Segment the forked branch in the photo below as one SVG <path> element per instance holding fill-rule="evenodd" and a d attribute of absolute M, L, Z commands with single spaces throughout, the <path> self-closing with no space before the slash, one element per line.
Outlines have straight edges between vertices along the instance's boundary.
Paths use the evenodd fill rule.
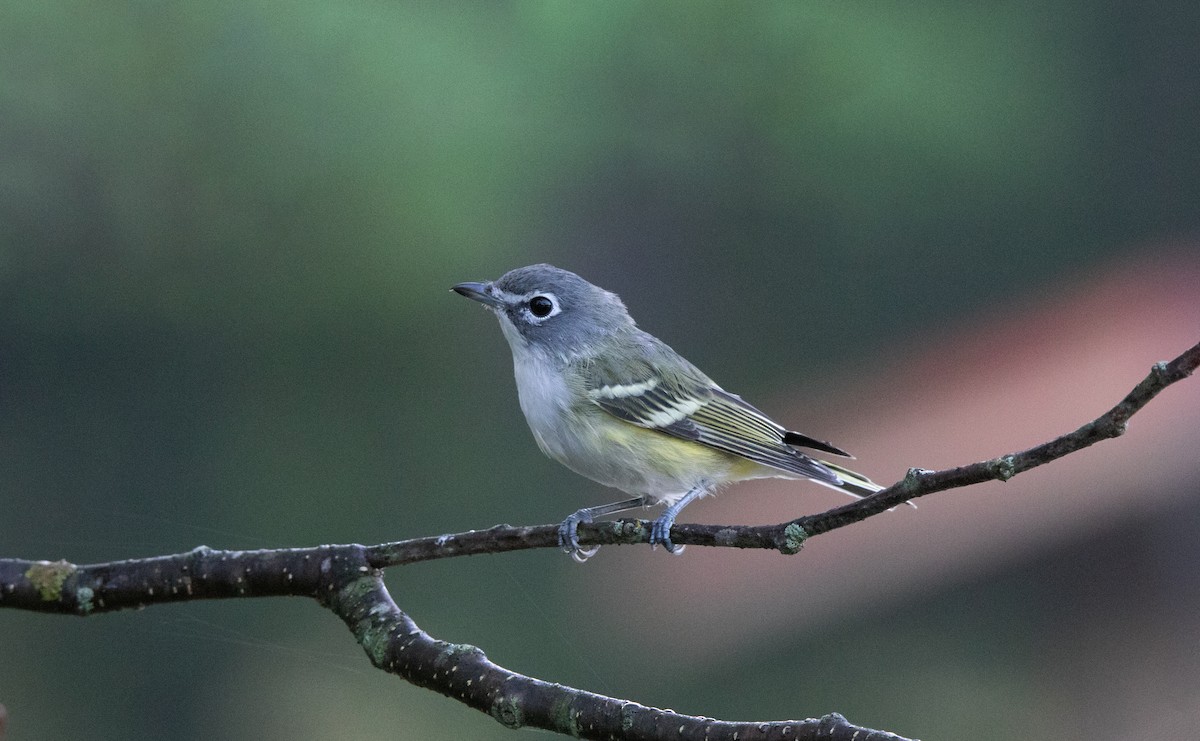
<path fill-rule="evenodd" d="M 202 546 L 188 553 L 80 566 L 64 561 L 0 560 L 0 607 L 82 616 L 167 602 L 236 597 L 301 596 L 313 598 L 345 621 L 375 666 L 487 713 L 508 728 L 537 727 L 587 739 L 856 739 L 860 741 L 904 740 L 899 736 L 854 726 L 837 714 L 809 720 L 739 723 L 689 716 L 545 682 L 494 665 L 479 648 L 437 640 L 424 633 L 393 601 L 383 584 L 381 568 L 441 558 L 557 546 L 557 525 L 522 527 L 500 525 L 490 529 L 369 546 L 345 545 L 247 551 L 219 551 Z M 1149 375 L 1112 409 L 1076 430 L 1034 448 L 943 471 L 911 470 L 903 480 L 872 496 L 817 514 L 772 526 L 675 525 L 671 534 L 675 544 L 772 549 L 795 554 L 807 538 L 857 522 L 920 496 L 991 480 L 1003 480 L 1125 432 L 1127 421 L 1166 387 L 1192 374 L 1200 364 L 1199 343 L 1171 361 L 1154 365 Z M 649 523 L 638 519 L 579 526 L 579 541 L 584 545 L 648 543 Z"/>

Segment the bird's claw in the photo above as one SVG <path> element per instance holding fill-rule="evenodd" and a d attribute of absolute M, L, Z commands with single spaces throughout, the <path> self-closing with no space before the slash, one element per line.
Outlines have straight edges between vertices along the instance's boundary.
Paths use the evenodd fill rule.
<path fill-rule="evenodd" d="M 578 563 L 582 563 L 597 553 L 600 547 L 599 545 L 589 548 L 584 548 L 579 544 L 577 530 L 581 522 L 590 524 L 593 520 L 592 514 L 585 509 L 576 512 L 566 518 L 560 525 L 558 529 L 558 546 Z"/>
<path fill-rule="evenodd" d="M 585 562 L 600 550 L 600 546 L 597 545 L 590 548 L 578 548 L 569 551 L 570 557 L 576 562 L 581 564 Z"/>
<path fill-rule="evenodd" d="M 670 553 L 677 555 L 682 554 L 686 546 L 680 545 L 675 545 L 670 538 L 670 531 L 674 523 L 675 517 L 670 514 L 665 514 L 654 520 L 651 526 L 650 543 L 653 546 L 660 544 Z"/>

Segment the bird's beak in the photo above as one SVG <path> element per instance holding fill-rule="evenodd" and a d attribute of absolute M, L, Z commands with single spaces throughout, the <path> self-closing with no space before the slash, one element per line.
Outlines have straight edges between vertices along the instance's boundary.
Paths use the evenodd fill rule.
<path fill-rule="evenodd" d="M 453 286 L 451 290 L 463 296 L 482 303 L 490 308 L 499 309 L 504 306 L 504 302 L 489 291 L 491 283 L 465 282 Z"/>

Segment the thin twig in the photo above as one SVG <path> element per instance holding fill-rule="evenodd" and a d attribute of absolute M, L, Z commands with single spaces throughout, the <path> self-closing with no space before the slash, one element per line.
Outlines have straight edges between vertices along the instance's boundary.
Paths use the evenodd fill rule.
<path fill-rule="evenodd" d="M 1200 364 L 1200 342 L 1169 362 L 1155 363 L 1147 377 L 1110 410 L 1076 430 L 1029 449 L 956 468 L 934 471 L 911 469 L 903 479 L 878 493 L 826 511 L 772 526 L 677 524 L 671 529 L 671 539 L 675 544 L 720 547 L 775 549 L 787 554 L 796 553 L 807 538 L 850 525 L 922 496 L 992 480 L 1007 480 L 1022 472 L 1053 461 L 1104 440 L 1124 434 L 1128 420 L 1167 386 L 1191 375 Z M 369 553 L 373 566 L 382 567 L 457 556 L 496 553 L 533 548 L 557 547 L 557 525 L 522 527 L 500 525 L 485 530 L 402 541 L 370 547 Z M 579 542 L 584 546 L 649 543 L 650 521 L 626 519 L 579 525 Z"/>

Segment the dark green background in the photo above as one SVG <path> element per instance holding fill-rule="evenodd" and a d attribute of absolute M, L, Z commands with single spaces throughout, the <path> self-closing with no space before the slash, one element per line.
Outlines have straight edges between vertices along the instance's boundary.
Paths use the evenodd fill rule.
<path fill-rule="evenodd" d="M 753 399 L 795 382 L 873 373 L 879 353 L 935 338 L 943 321 L 1012 307 L 1114 256 L 1137 260 L 1145 245 L 1195 234 L 1200 226 L 1197 5 L 1184 2 L 1126 6 L 1089 3 L 735 3 L 75 2 L 6 2 L 0 14 L 0 555 L 91 562 L 210 547 L 260 547 L 382 541 L 492 525 L 554 521 L 601 492 L 540 457 L 517 410 L 507 351 L 492 321 L 445 289 L 531 262 L 552 261 L 622 294 L 641 324 Z M 1041 716 L 1022 684 L 1031 657 L 1021 638 L 1050 616 L 1026 613 L 1027 590 L 1058 589 L 1083 550 L 998 575 L 963 597 L 953 586 L 878 623 L 870 618 L 796 638 L 791 660 L 769 650 L 730 657 L 723 676 L 699 676 L 621 652 L 621 636 L 594 634 L 566 596 L 585 577 L 568 559 L 546 551 L 424 565 L 388 574 L 397 601 L 435 636 L 483 646 L 495 660 L 518 671 L 688 712 L 742 719 L 846 713 L 855 721 L 927 738 L 1016 738 Z M 9 707 L 11 738 L 515 738 L 484 716 L 372 670 L 341 624 L 305 601 L 273 600 L 180 605 L 82 620 L 0 612 L 0 702 Z M 910 696 L 900 689 L 935 671 L 938 652 L 953 654 L 970 691 Z M 784 689 L 797 661 L 829 675 L 800 698 Z"/>

